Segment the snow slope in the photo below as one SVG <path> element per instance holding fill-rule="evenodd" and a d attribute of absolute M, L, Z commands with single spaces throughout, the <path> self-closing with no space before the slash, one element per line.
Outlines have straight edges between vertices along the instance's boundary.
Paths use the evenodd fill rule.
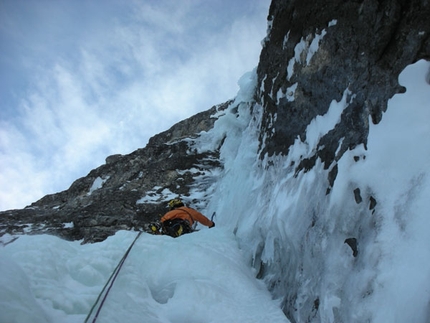
<path fill-rule="evenodd" d="M 255 274 L 244 258 L 233 235 L 223 229 L 216 228 L 209 230 L 204 230 L 176 239 L 165 236 L 153 236 L 145 233 L 138 239 L 125 262 L 97 318 L 97 322 L 261 322 L 287 322 L 277 302 L 273 301 L 263 282 L 255 279 Z M 1 250 L 2 286 L 0 297 L 0 323 L 83 322 L 102 288 L 124 253 L 136 236 L 136 232 L 122 231 L 100 243 L 91 245 L 82 245 L 78 242 L 67 242 L 52 236 L 24 236 Z"/>

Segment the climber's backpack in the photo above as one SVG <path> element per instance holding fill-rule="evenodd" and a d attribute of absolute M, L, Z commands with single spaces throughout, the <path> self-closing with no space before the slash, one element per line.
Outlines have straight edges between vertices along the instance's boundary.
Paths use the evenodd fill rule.
<path fill-rule="evenodd" d="M 167 220 L 162 223 L 162 231 L 163 233 L 172 237 L 178 237 L 184 234 L 190 233 L 193 232 L 193 231 L 188 221 L 181 219 L 173 219 L 171 220 Z"/>

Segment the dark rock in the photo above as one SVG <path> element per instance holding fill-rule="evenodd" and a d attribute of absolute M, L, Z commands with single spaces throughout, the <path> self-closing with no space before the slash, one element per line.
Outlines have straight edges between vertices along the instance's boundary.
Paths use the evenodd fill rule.
<path fill-rule="evenodd" d="M 326 191 L 326 195 L 329 194 L 332 188 L 338 172 L 338 166 L 339 165 L 335 164 L 334 165 L 330 171 L 329 170 L 328 178 L 329 186 Z"/>
<path fill-rule="evenodd" d="M 204 174 L 207 170 L 222 167 L 219 158 L 219 151 L 210 151 L 199 153 L 191 151 L 186 139 L 196 138 L 201 131 L 206 131 L 213 127 L 215 119 L 211 117 L 216 111 L 225 109 L 230 101 L 178 123 L 166 131 L 151 138 L 147 146 L 128 155 L 114 155 L 106 158 L 106 164 L 91 171 L 88 175 L 73 182 L 69 189 L 59 193 L 47 195 L 24 209 L 0 212 L 0 236 L 5 233 L 16 234 L 53 234 L 69 240 L 81 240 L 85 243 L 102 241 L 119 230 L 141 230 L 146 228 L 149 223 L 158 220 L 160 216 L 166 212 L 166 196 L 164 190 L 183 197 L 186 202 L 191 187 L 199 186 L 204 191 L 215 179 L 207 179 L 203 182 L 195 183 L 195 177 Z M 197 173 L 188 171 L 193 168 L 201 170 Z"/>
<path fill-rule="evenodd" d="M 359 188 L 356 188 L 354 191 L 354 197 L 357 204 L 360 204 L 362 201 L 361 193 Z"/>
<path fill-rule="evenodd" d="M 376 199 L 372 196 L 370 196 L 369 201 L 369 210 L 373 210 L 376 207 L 377 203 Z"/>
<path fill-rule="evenodd" d="M 258 67 L 257 101 L 264 107 L 264 114 L 260 136 L 261 155 L 287 154 L 296 139 L 306 141 L 306 128 L 315 117 L 327 113 L 332 100 L 340 101 L 343 95 L 347 95 L 346 100 L 349 104 L 342 113 L 340 122 L 328 133 L 320 139 L 314 151 L 297 165 L 297 171 L 307 171 L 319 157 L 327 168 L 341 157 L 345 151 L 367 142 L 369 116 L 373 123 L 379 123 L 387 107 L 387 102 L 393 95 L 405 91 L 398 83 L 398 76 L 404 68 L 422 58 L 430 59 L 430 5 L 427 0 L 401 1 L 348 1 L 336 0 L 313 2 L 273 0 L 269 12 L 271 27 L 265 40 Z M 326 32 L 320 41 L 318 50 L 309 61 L 306 60 L 311 42 L 322 35 Z M 296 45 L 301 42 L 305 49 L 298 60 L 294 61 Z M 294 95 L 294 101 L 288 100 L 287 89 L 297 85 Z M 287 94 L 279 99 L 275 96 L 281 92 Z M 294 66 L 294 75 L 288 72 Z"/>
<path fill-rule="evenodd" d="M 350 247 L 353 252 L 353 255 L 355 258 L 358 254 L 358 244 L 356 238 L 348 238 L 343 242 L 345 243 Z"/>
<path fill-rule="evenodd" d="M 122 156 L 121 154 L 116 154 L 114 155 L 108 156 L 106 159 L 106 164 L 110 164 L 114 163 L 119 160 Z"/>

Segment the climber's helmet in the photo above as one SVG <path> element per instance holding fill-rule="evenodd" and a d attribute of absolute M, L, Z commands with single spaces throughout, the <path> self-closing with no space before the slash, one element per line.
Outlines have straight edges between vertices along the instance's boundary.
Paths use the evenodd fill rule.
<path fill-rule="evenodd" d="M 179 207 L 184 206 L 184 204 L 179 198 L 175 198 L 175 199 L 170 200 L 168 204 L 169 209 L 172 210 Z"/>

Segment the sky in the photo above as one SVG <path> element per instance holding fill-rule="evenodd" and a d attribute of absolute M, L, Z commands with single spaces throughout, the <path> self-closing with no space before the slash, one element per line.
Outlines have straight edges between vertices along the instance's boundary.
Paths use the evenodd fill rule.
<path fill-rule="evenodd" d="M 0 210 L 25 207 L 43 196 L 67 189 L 74 181 L 105 162 L 106 157 L 113 154 L 126 154 L 145 146 L 150 137 L 167 129 L 175 123 L 234 97 L 239 89 L 237 83 L 240 77 L 257 66 L 263 38 L 266 34 L 269 0 L 211 1 L 137 0 L 133 1 L 105 0 L 101 1 L 1 0 L 0 8 Z"/>

